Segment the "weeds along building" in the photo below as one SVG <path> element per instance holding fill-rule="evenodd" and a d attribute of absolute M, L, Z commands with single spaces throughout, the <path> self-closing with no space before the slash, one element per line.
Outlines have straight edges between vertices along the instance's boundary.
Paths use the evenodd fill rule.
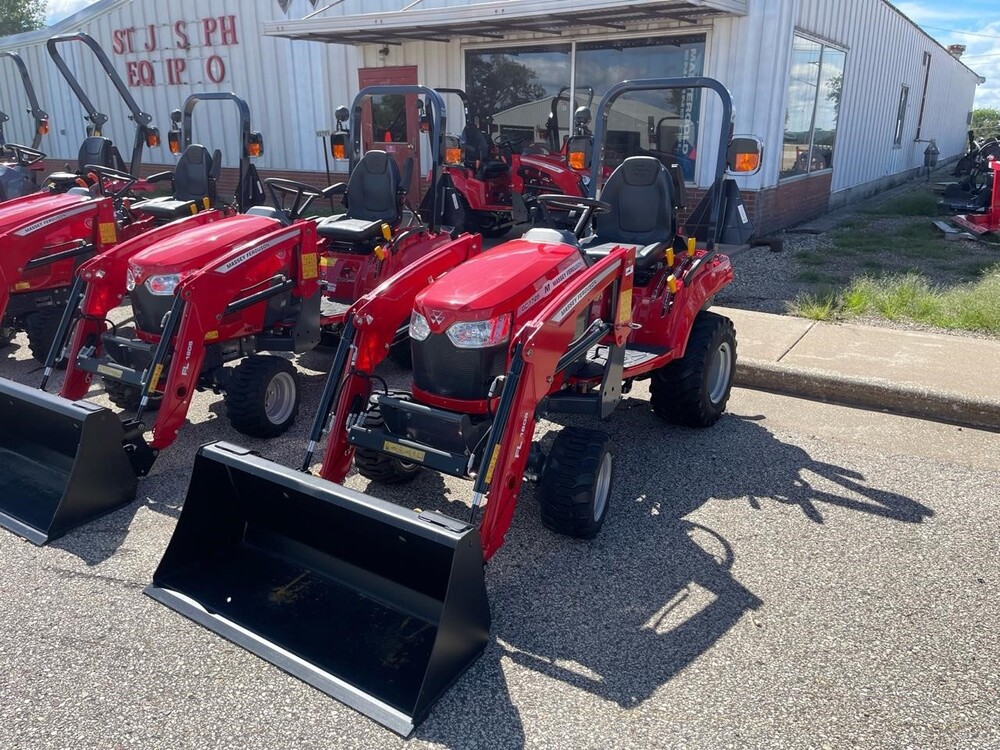
<path fill-rule="evenodd" d="M 610 85 L 627 78 L 707 75 L 723 81 L 736 99 L 736 132 L 760 135 L 766 147 L 762 172 L 739 180 L 747 205 L 763 233 L 795 223 L 915 175 L 933 138 L 944 161 L 962 153 L 979 76 L 884 0 L 318 0 L 101 0 L 52 28 L 0 39 L 0 50 L 17 50 L 27 63 L 53 128 L 42 144 L 54 168 L 74 159 L 84 132 L 83 111 L 45 53 L 45 40 L 55 33 L 87 32 L 102 44 L 138 102 L 163 132 L 169 125 L 169 112 L 195 91 L 232 91 L 246 98 L 266 144 L 259 170 L 325 184 L 328 152 L 322 135 L 334 128 L 334 107 L 349 103 L 361 84 L 408 83 L 467 90 L 470 117 L 494 136 L 540 139 L 553 110 L 562 136 L 569 135 L 574 107 L 597 101 Z M 655 147 L 678 154 L 692 190 L 707 188 L 719 110 L 710 95 L 685 91 L 620 99 L 608 123 L 616 149 Z M 388 98 L 375 104 L 363 127 L 366 141 L 407 143 L 427 162 L 416 111 Z M 86 49 L 66 47 L 70 63 L 110 121 L 106 134 L 127 147 L 132 131 L 112 87 Z M 234 165 L 235 124 L 207 103 L 196 125 L 195 139 L 223 150 Z M 0 109 L 15 113 L 25 108 L 12 65 L 0 70 Z M 30 142 L 28 119 L 14 116 L 7 126 L 8 140 Z M 157 171 L 174 160 L 165 145 L 147 152 L 148 170 Z M 458 98 L 449 96 L 449 131 L 459 133 L 466 123 Z M 346 161 L 328 160 L 333 179 L 346 170 Z"/>

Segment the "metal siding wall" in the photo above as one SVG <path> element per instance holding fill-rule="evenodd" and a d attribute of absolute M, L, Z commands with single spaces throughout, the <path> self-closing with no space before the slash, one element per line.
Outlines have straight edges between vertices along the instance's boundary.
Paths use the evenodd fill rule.
<path fill-rule="evenodd" d="M 965 148 L 966 117 L 975 96 L 976 76 L 882 0 L 843 0 L 836 4 L 825 0 L 800 0 L 795 27 L 802 31 L 848 48 L 832 191 L 838 191 L 922 166 L 925 144 L 915 142 L 924 79 L 923 54 L 928 51 L 932 57 L 921 139 L 935 138 L 943 158 L 961 154 Z M 902 84 L 910 87 L 901 148 L 893 148 L 893 136 Z"/>

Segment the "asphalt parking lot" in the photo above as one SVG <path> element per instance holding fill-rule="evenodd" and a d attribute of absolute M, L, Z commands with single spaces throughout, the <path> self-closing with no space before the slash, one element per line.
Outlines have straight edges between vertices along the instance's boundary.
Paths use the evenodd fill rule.
<path fill-rule="evenodd" d="M 506 543 L 485 571 L 494 624 L 485 655 L 450 690 L 408 742 L 141 594 L 171 535 L 198 444 L 229 439 L 282 463 L 297 465 L 331 352 L 317 351 L 300 359 L 305 391 L 298 424 L 285 438 L 270 443 L 243 438 L 229 429 L 220 397 L 200 393 L 180 438 L 141 483 L 138 501 L 41 549 L 0 531 L 0 748 L 389 748 L 402 746 L 456 748 L 1000 748 L 1000 607 L 997 434 L 736 390 L 727 416 L 709 431 L 665 427 L 647 409 L 645 386 L 638 386 L 609 424 L 619 463 L 609 519 L 599 539 L 584 543 L 555 536 L 541 525 L 530 488 L 523 493 Z M 385 499 L 456 514 L 469 499 L 467 484 L 427 473 L 409 487 L 376 490 Z M 38 374 L 23 345 L 0 351 L 0 376 L 35 384 Z M 402 370 L 385 369 L 390 385 L 406 382 Z M 355 474 L 347 485 L 365 491 L 368 482 Z"/>

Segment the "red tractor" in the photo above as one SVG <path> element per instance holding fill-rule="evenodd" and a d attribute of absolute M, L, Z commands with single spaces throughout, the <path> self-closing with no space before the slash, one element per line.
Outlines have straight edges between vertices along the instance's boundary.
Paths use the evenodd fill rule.
<path fill-rule="evenodd" d="M 43 390 L 63 349 L 68 364 L 59 397 L 0 380 L 0 423 L 12 425 L 0 439 L 13 470 L 13 486 L 0 480 L 0 524 L 41 545 L 85 521 L 134 500 L 138 477 L 148 474 L 159 452 L 174 442 L 197 391 L 223 393 L 230 422 L 238 430 L 253 437 L 276 437 L 291 427 L 299 408 L 298 375 L 289 357 L 316 348 L 324 331 L 337 332 L 356 297 L 374 290 L 403 264 L 418 263 L 438 250 L 449 268 L 480 252 L 480 237 L 468 235 L 455 239 L 407 211 L 399 170 L 384 151 L 371 151 L 358 158 L 347 182 L 322 190 L 280 178 L 266 181 L 274 206 L 253 206 L 237 216 L 205 210 L 126 242 L 82 264 L 46 363 Z M 250 129 L 247 105 L 233 94 L 201 94 L 190 97 L 184 107 L 182 132 L 188 155 L 200 147 L 191 145 L 191 113 L 198 100 L 232 100 L 239 109 L 243 151 L 240 183 L 250 192 L 257 179 L 246 159 L 262 150 L 261 138 Z M 113 412 L 81 401 L 98 375 L 113 403 L 135 412 L 122 421 Z M 321 219 L 304 215 L 312 200 L 343 194 L 347 213 Z M 114 325 L 108 318 L 127 293 L 135 322 L 133 331 Z M 435 105 L 433 91 L 399 88 L 363 90 L 358 100 L 383 93 L 426 94 Z M 152 202 L 157 212 L 186 212 L 184 201 L 163 198 Z M 393 326 L 405 336 L 409 313 L 403 310 Z M 143 413 L 158 409 L 148 441 Z M 51 458 L 44 469 L 33 462 L 41 450 Z M 175 193 L 187 169 L 180 169 L 174 175 Z M 443 124 L 443 107 L 434 108 Z"/>
<path fill-rule="evenodd" d="M 31 147 L 7 142 L 4 132 L 4 124 L 11 118 L 4 112 L 0 110 L 0 203 L 38 191 L 36 174 L 44 168 L 42 162 L 45 158 L 45 154 L 38 150 L 42 139 L 49 129 L 48 115 L 41 108 L 27 69 L 22 59 L 16 52 L 1 51 L 0 59 L 9 59 L 15 66 L 20 77 L 29 106 L 28 113 L 32 119 L 33 133 Z"/>
<path fill-rule="evenodd" d="M 539 196 L 541 206 L 578 212 L 576 231 L 540 227 L 452 268 L 443 250 L 430 254 L 351 307 L 318 411 L 302 471 L 279 466 L 232 444 L 216 443 L 200 449 L 176 531 L 146 593 L 406 736 L 487 644 L 490 619 L 482 566 L 503 544 L 523 482 L 535 482 L 543 521 L 556 532 L 589 539 L 601 530 L 614 493 L 615 448 L 602 430 L 567 425 L 546 453 L 533 437 L 537 419 L 573 415 L 607 419 L 637 381 L 650 380 L 652 409 L 665 420 L 701 428 L 715 423 L 726 408 L 736 362 L 736 341 L 732 321 L 706 310 L 715 294 L 733 279 L 733 269 L 718 243 L 744 235 L 747 223 L 734 182 L 724 177 L 727 165 L 749 173 L 759 165 L 759 140 L 731 140 L 732 103 L 726 88 L 711 78 L 685 78 L 627 82 L 611 88 L 599 106 L 594 142 L 603 143 L 607 113 L 618 97 L 627 92 L 700 87 L 717 92 L 722 104 L 722 128 L 706 243 L 682 233 L 672 206 L 672 179 L 662 161 L 645 155 L 626 159 L 605 183 L 601 197 Z M 472 483 L 467 519 L 405 509 L 341 486 L 352 464 L 376 484 L 405 482 L 428 468 Z M 409 311 L 414 383 L 408 392 L 391 392 L 375 374 L 396 334 L 396 320 Z M 323 434 L 328 436 L 318 478 L 308 473 Z"/>
<path fill-rule="evenodd" d="M 152 116 L 141 111 L 100 46 L 85 33 L 52 37 L 47 43 L 49 54 L 85 109 L 89 135 L 80 146 L 78 172 L 59 172 L 49 175 L 41 191 L 7 201 L 0 208 L 0 345 L 8 343 L 18 330 L 26 330 L 34 358 L 43 360 L 50 347 L 76 266 L 83 260 L 153 227 L 161 221 L 149 214 L 133 210 L 135 179 L 144 147 L 159 145 L 159 131 L 149 125 Z M 72 41 L 82 42 L 92 50 L 126 104 L 136 128 L 131 160 L 127 168 L 114 144 L 101 134 L 108 115 L 98 112 L 59 52 L 58 45 Z"/>

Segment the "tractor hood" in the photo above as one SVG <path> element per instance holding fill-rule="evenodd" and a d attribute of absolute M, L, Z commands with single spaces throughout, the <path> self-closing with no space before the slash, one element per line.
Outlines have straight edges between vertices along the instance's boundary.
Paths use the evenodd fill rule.
<path fill-rule="evenodd" d="M 4 202 L 0 209 L 0 235 L 12 232 L 25 236 L 60 221 L 91 209 L 95 201 L 94 197 L 70 193 L 61 193 L 57 194 L 42 192 Z"/>
<path fill-rule="evenodd" d="M 417 296 L 414 308 L 427 319 L 432 332 L 441 333 L 456 321 L 490 320 L 507 313 L 514 313 L 515 324 L 537 310 L 561 283 L 586 267 L 579 250 L 574 246 L 557 242 L 534 242 L 522 238 L 507 242 L 456 267 Z"/>
<path fill-rule="evenodd" d="M 177 234 L 138 253 L 130 261 L 130 276 L 141 283 L 149 274 L 184 273 L 200 269 L 212 260 L 221 256 L 238 245 L 274 230 L 278 225 L 277 220 L 260 216 L 239 215 L 223 219 Z"/>

